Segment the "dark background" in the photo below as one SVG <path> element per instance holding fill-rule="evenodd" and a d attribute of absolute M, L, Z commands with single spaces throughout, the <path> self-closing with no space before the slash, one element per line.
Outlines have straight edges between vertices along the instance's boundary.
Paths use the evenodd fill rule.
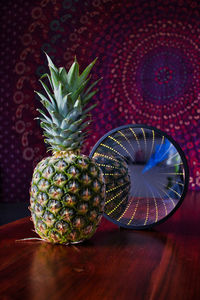
<path fill-rule="evenodd" d="M 69 67 L 75 55 L 83 68 L 97 56 L 98 60 L 93 70 L 94 78 L 103 77 L 102 81 L 99 85 L 99 92 L 93 101 L 98 102 L 98 106 L 94 109 L 93 114 L 94 121 L 91 127 L 91 134 L 83 148 L 83 152 L 88 154 L 97 140 L 108 131 L 121 125 L 136 123 L 141 123 L 157 127 L 173 137 L 180 145 L 184 151 L 188 160 L 190 169 L 190 189 L 200 190 L 200 124 L 199 120 L 200 114 L 199 100 L 200 96 L 200 28 L 199 24 L 200 14 L 200 1 L 181 0 L 177 1 L 140 1 L 96 0 L 92 1 L 68 0 L 59 1 L 53 0 L 34 1 L 22 0 L 14 1 L 8 0 L 1 2 L 1 55 L 0 70 L 1 74 L 0 137 L 0 201 L 4 208 L 5 203 L 22 202 L 28 205 L 29 199 L 29 189 L 33 168 L 45 155 L 46 150 L 39 125 L 34 119 L 37 115 L 36 109 L 39 104 L 33 91 L 41 89 L 37 79 L 47 70 L 47 63 L 43 50 L 47 52 L 58 66 Z M 17 211 L 18 204 L 14 205 L 12 210 Z"/>

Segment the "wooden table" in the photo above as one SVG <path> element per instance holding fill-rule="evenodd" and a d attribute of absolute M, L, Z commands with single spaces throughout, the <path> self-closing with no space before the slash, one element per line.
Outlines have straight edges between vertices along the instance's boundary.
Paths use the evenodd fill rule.
<path fill-rule="evenodd" d="M 69 300 L 74 299 L 92 300 L 133 299 L 137 300 L 144 299 L 153 300 L 172 299 L 189 300 L 200 299 L 200 193 L 190 192 L 177 212 L 163 224 L 156 227 L 151 231 L 136 231 L 121 229 L 104 219 L 95 235 L 89 241 L 77 246 L 69 246 L 53 245 L 38 241 L 20 242 L 15 241 L 22 238 L 35 236 L 30 218 L 25 218 L 0 227 L 0 300 L 15 299 L 33 299 L 38 300 L 65 299 Z"/>

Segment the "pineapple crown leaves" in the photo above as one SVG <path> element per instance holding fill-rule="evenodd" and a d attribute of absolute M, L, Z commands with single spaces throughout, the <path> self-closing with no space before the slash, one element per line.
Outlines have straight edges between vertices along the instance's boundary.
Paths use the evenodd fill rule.
<path fill-rule="evenodd" d="M 45 53 L 47 58 L 50 74 L 47 73 L 43 74 L 39 80 L 46 94 L 46 95 L 36 91 L 45 110 L 38 109 L 40 115 L 37 119 L 41 120 L 40 124 L 44 131 L 45 141 L 50 145 L 49 150 L 57 151 L 70 150 L 68 151 L 76 150 L 81 147 L 81 145 L 84 141 L 86 134 L 84 130 L 91 122 L 91 120 L 87 120 L 90 115 L 89 112 L 97 105 L 95 104 L 88 106 L 88 104 L 92 98 L 98 91 L 98 89 L 94 89 L 98 83 L 103 78 L 101 78 L 90 84 L 91 77 L 90 73 L 97 59 L 97 58 L 89 64 L 81 74 L 79 72 L 79 66 L 76 57 L 68 72 L 64 67 L 57 68 L 54 64 L 49 56 Z M 44 83 L 44 79 L 47 79 L 48 84 Z"/>

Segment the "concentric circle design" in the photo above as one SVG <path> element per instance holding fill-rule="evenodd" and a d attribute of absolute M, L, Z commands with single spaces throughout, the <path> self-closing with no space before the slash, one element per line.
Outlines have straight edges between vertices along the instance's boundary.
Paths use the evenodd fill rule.
<path fill-rule="evenodd" d="M 87 154 L 98 139 L 111 129 L 129 123 L 144 123 L 162 129 L 175 138 L 185 151 L 190 167 L 190 189 L 200 190 L 200 128 L 199 124 L 200 116 L 199 99 L 200 87 L 200 47 L 199 43 L 200 29 L 199 23 L 200 17 L 200 2 L 196 0 L 191 1 L 183 0 L 150 1 L 133 0 L 122 1 L 116 0 L 63 0 L 59 1 L 51 0 L 41 0 L 32 1 L 22 0 L 14 1 L 10 0 L 2 2 L 1 61 L 1 68 L 3 76 L 1 76 L 1 113 L 2 149 L 1 156 L 2 182 L 4 194 L 2 198 L 6 201 L 14 201 L 16 197 L 22 201 L 26 201 L 28 196 L 28 189 L 32 174 L 32 169 L 46 154 L 46 150 L 43 140 L 42 133 L 36 120 L 38 103 L 34 91 L 41 88 L 38 80 L 42 74 L 48 71 L 44 50 L 54 60 L 56 65 L 69 67 L 75 55 L 83 68 L 96 57 L 99 57 L 94 69 L 95 78 L 104 77 L 99 86 L 99 92 L 93 100 L 99 104 L 93 112 L 94 121 L 91 130 L 91 135 L 85 143 L 82 150 Z M 18 171 L 22 165 L 27 171 L 20 176 L 9 171 L 12 164 Z M 161 64 L 164 61 L 159 49 L 166 52 L 168 60 Z M 18 150 L 13 153 L 11 146 Z M 11 182 L 14 188 L 11 194 Z M 161 57 L 156 61 L 155 56 Z M 145 75 L 148 70 L 148 79 Z M 9 168 L 6 161 L 10 162 Z M 175 64 L 169 63 L 173 60 Z M 155 69 L 152 73 L 151 67 Z"/>
<path fill-rule="evenodd" d="M 164 130 L 175 138 L 183 148 L 189 161 L 191 171 L 190 188 L 195 189 L 200 189 L 200 157 L 198 136 L 200 132 L 199 120 L 200 114 L 199 105 L 200 75 L 200 48 L 197 37 L 200 33 L 199 25 L 200 5 L 196 0 L 192 3 L 181 1 L 173 4 L 153 1 L 144 2 L 138 1 L 126 1 L 126 3 L 111 0 L 89 1 L 77 1 L 62 1 L 58 3 L 42 2 L 31 9 L 30 25 L 21 37 L 22 47 L 21 51 L 16 59 L 16 77 L 15 92 L 18 100 L 20 95 L 20 105 L 15 100 L 16 114 L 15 123 L 20 119 L 29 124 L 19 136 L 27 135 L 27 145 L 22 144 L 22 148 L 32 148 L 34 154 L 32 160 L 34 165 L 45 153 L 45 148 L 42 142 L 42 134 L 37 124 L 34 120 L 37 103 L 33 90 L 40 88 L 36 80 L 47 70 L 46 62 L 42 50 L 46 51 L 58 65 L 70 66 L 75 54 L 83 67 L 96 57 L 99 57 L 94 70 L 97 78 L 103 76 L 103 80 L 99 85 L 99 92 L 94 100 L 99 104 L 93 112 L 94 121 L 91 135 L 83 146 L 83 152 L 88 153 L 94 143 L 106 132 L 116 127 L 128 123 L 145 123 Z M 17 92 L 23 92 L 22 96 Z M 20 110 L 21 114 L 16 113 Z"/>
<path fill-rule="evenodd" d="M 111 221 L 122 227 L 126 227 L 134 229 L 141 229 L 153 226 L 165 220 L 174 213 L 183 201 L 188 186 L 189 176 L 187 162 L 184 153 L 175 141 L 163 132 L 153 127 L 142 125 L 127 125 L 114 129 L 101 138 L 94 147 L 90 155 L 103 170 L 106 186 L 105 216 Z M 123 171 L 124 176 L 120 175 Z M 117 179 L 121 177 L 121 180 Z"/>
<path fill-rule="evenodd" d="M 193 74 L 193 69 L 187 57 L 183 55 L 180 50 L 175 49 L 166 47 L 158 47 L 147 53 L 141 61 L 141 63 L 137 71 L 136 76 L 137 86 L 144 100 L 153 102 L 157 104 L 162 104 L 164 103 L 169 104 L 169 102 L 174 100 L 178 97 L 182 96 L 186 93 L 190 86 L 192 82 Z"/>

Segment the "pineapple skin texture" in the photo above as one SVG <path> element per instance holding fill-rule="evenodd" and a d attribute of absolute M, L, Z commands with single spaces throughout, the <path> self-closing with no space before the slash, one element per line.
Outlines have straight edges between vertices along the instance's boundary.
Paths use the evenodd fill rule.
<path fill-rule="evenodd" d="M 105 186 L 103 176 L 101 169 L 97 166 L 93 160 L 83 155 L 75 154 L 66 155 L 61 154 L 45 158 L 35 167 L 31 184 L 30 193 L 30 208 L 32 220 L 34 224 L 35 230 L 40 237 L 44 240 L 51 243 L 65 244 L 76 243 L 90 238 L 95 232 L 102 216 L 105 203 Z"/>
<path fill-rule="evenodd" d="M 125 161 L 119 157 L 116 158 L 100 156 L 101 154 L 93 157 L 96 163 L 101 169 L 104 175 L 104 178 L 106 190 L 105 203 L 104 212 L 109 216 L 117 220 L 123 213 L 127 206 L 130 193 L 131 186 L 130 175 L 129 177 L 128 167 Z"/>

